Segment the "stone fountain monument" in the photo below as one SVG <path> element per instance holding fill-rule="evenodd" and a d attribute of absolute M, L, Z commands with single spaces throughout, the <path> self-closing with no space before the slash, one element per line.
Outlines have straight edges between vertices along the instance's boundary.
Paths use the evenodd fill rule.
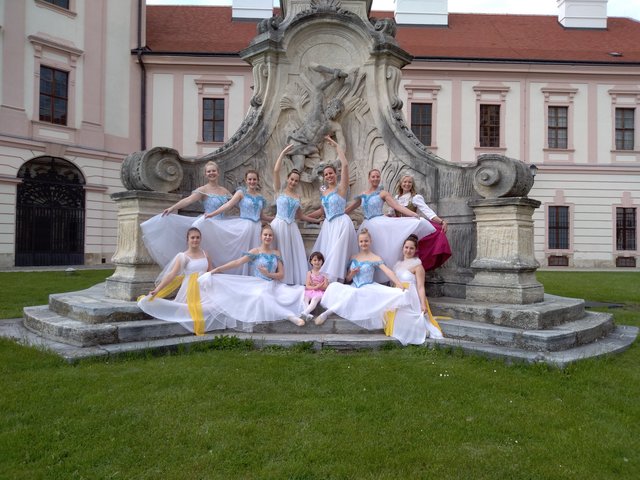
<path fill-rule="evenodd" d="M 534 181 L 527 164 L 499 155 L 484 155 L 472 164 L 451 163 L 433 154 L 420 143 L 406 123 L 398 93 L 402 69 L 412 57 L 397 45 L 395 20 L 369 18 L 371 0 L 283 0 L 281 15 L 260 22 L 257 35 L 239 55 L 253 67 L 254 86 L 250 109 L 238 131 L 218 150 L 201 158 L 184 158 L 175 150 L 159 147 L 129 155 L 122 165 L 122 181 L 127 190 L 112 196 L 118 207 L 118 247 L 113 259 L 117 269 L 104 286 L 94 287 L 92 310 L 72 295 L 53 295 L 49 306 L 25 309 L 25 325 L 31 330 L 84 347 L 167 338 L 186 333 L 175 326 L 145 318 L 130 301 L 149 290 L 159 270 L 143 246 L 139 225 L 200 185 L 205 163 L 211 159 L 219 165 L 224 185 L 233 191 L 250 167 L 261 172 L 264 197 L 273 198 L 272 163 L 286 143 L 295 145 L 286 162 L 301 171 L 303 207 L 310 210 L 319 206 L 320 168 L 336 161 L 336 153 L 321 140 L 331 134 L 345 150 L 350 163 L 352 192 L 365 190 L 368 170 L 380 169 L 384 186 L 394 187 L 402 175 L 411 174 L 424 198 L 449 224 L 448 236 L 454 256 L 430 277 L 427 290 L 434 313 L 452 317 L 441 324 L 446 338 L 440 342 L 495 355 L 564 364 L 572 359 L 614 351 L 628 345 L 638 333 L 614 325 L 610 315 L 584 312 L 584 301 L 547 296 L 534 276 L 538 265 L 534 257 L 532 213 L 541 203 L 527 197 Z M 323 327 L 308 326 L 298 332 L 300 340 L 324 343 L 342 332 L 339 319 Z M 266 338 L 293 327 L 271 326 L 253 334 Z M 605 337 L 612 346 L 607 350 L 590 349 L 592 342 Z M 310 242 L 317 231 L 302 229 Z"/>

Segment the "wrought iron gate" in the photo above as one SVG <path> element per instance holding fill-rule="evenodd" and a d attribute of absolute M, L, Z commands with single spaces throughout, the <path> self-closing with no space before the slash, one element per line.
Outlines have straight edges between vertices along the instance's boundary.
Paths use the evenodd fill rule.
<path fill-rule="evenodd" d="M 84 180 L 80 171 L 71 163 L 63 159 L 51 157 L 39 157 L 23 165 L 18 173 L 18 178 L 22 178 L 22 183 L 17 185 L 16 223 L 15 266 L 72 265 L 84 264 L 84 209 L 85 203 Z"/>

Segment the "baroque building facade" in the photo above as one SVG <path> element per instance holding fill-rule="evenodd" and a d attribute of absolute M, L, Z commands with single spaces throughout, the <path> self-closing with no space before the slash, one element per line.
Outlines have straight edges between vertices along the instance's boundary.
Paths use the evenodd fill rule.
<path fill-rule="evenodd" d="M 0 265 L 87 263 L 108 262 L 116 243 L 115 209 L 108 195 L 122 189 L 118 174 L 123 157 L 132 152 L 162 145 L 178 150 L 182 156 L 201 157 L 221 147 L 239 129 L 260 80 L 239 55 L 256 34 L 256 26 L 281 12 L 267 0 L 234 1 L 231 7 L 151 6 L 140 0 L 27 0 L 23 2 L 0 1 L 2 80 L 0 115 L 0 179 L 2 218 L 0 225 Z M 462 164 L 473 164 L 479 155 L 497 153 L 522 160 L 538 169 L 531 197 L 543 202 L 535 214 L 535 256 L 542 266 L 589 268 L 638 268 L 638 226 L 640 201 L 640 21 L 606 16 L 606 1 L 558 1 L 558 16 L 459 14 L 447 13 L 447 1 L 413 2 L 397 0 L 395 12 L 370 12 L 370 17 L 397 19 L 397 43 L 414 57 L 404 69 L 398 91 L 407 123 L 426 147 L 441 158 Z M 55 253 L 56 241 L 74 252 Z"/>

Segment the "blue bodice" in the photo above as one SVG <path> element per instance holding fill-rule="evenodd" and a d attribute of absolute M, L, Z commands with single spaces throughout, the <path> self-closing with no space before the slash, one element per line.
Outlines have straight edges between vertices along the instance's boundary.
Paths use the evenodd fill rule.
<path fill-rule="evenodd" d="M 199 192 L 207 197 L 202 201 L 206 214 L 212 212 L 216 210 L 221 206 L 228 201 L 230 197 L 227 195 L 218 195 Z M 213 218 L 221 218 L 225 215 L 222 213 Z"/>
<path fill-rule="evenodd" d="M 250 220 L 254 222 L 259 222 L 261 218 L 261 212 L 266 204 L 266 200 L 260 195 L 252 196 L 247 191 L 243 191 L 243 198 L 239 201 L 240 217 L 242 218 Z"/>
<path fill-rule="evenodd" d="M 361 262 L 355 259 L 352 259 L 350 264 L 349 269 L 359 268 L 359 270 L 352 280 L 354 286 L 358 288 L 367 284 L 373 283 L 373 279 L 376 267 L 384 263 L 381 261 L 374 262 L 368 261 L 363 261 Z"/>
<path fill-rule="evenodd" d="M 250 263 L 251 273 L 254 276 L 271 282 L 273 279 L 263 275 L 258 268 L 261 266 L 266 268 L 270 273 L 274 273 L 277 271 L 278 261 L 282 261 L 282 258 L 274 254 L 269 254 L 263 253 L 255 254 L 248 252 L 244 252 L 243 255 L 247 256 L 251 259 Z"/>
<path fill-rule="evenodd" d="M 276 217 L 282 219 L 288 224 L 294 223 L 297 210 L 300 206 L 300 200 L 286 195 L 284 193 L 279 195 L 276 201 Z"/>
<path fill-rule="evenodd" d="M 359 196 L 361 198 L 363 214 L 366 219 L 370 219 L 379 216 L 383 215 L 383 207 L 385 202 L 381 197 L 379 191 L 375 191 L 369 194 L 364 194 L 364 193 Z"/>
<path fill-rule="evenodd" d="M 346 199 L 342 198 L 335 190 L 327 195 L 321 197 L 321 201 L 325 214 L 326 219 L 330 221 L 334 218 L 344 214 L 346 205 Z"/>

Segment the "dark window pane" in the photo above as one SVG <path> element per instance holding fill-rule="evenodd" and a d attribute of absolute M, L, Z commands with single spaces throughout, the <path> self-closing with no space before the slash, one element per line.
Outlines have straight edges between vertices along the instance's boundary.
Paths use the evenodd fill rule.
<path fill-rule="evenodd" d="M 225 121 L 224 117 L 225 113 L 224 107 L 224 99 L 203 99 L 203 113 L 202 124 L 203 132 L 202 136 L 204 142 L 224 142 Z"/>
<path fill-rule="evenodd" d="M 634 137 L 635 139 L 635 109 L 631 108 L 616 108 L 615 113 L 616 130 L 615 131 L 615 141 L 617 150 L 634 150 L 635 146 Z"/>
<path fill-rule="evenodd" d="M 40 73 L 39 112 L 39 120 L 64 125 L 67 125 L 68 100 L 68 72 L 66 72 L 43 66 L 40 66 Z"/>
<path fill-rule="evenodd" d="M 637 215 L 636 208 L 616 208 L 616 250 L 636 250 L 636 223 Z"/>
<path fill-rule="evenodd" d="M 430 146 L 432 143 L 432 103 L 411 103 L 411 127 L 412 131 L 423 145 Z"/>
<path fill-rule="evenodd" d="M 480 105 L 479 143 L 481 147 L 500 147 L 500 105 Z"/>
<path fill-rule="evenodd" d="M 563 206 L 550 206 L 548 209 L 548 248 L 553 249 L 569 249 L 569 207 Z"/>

